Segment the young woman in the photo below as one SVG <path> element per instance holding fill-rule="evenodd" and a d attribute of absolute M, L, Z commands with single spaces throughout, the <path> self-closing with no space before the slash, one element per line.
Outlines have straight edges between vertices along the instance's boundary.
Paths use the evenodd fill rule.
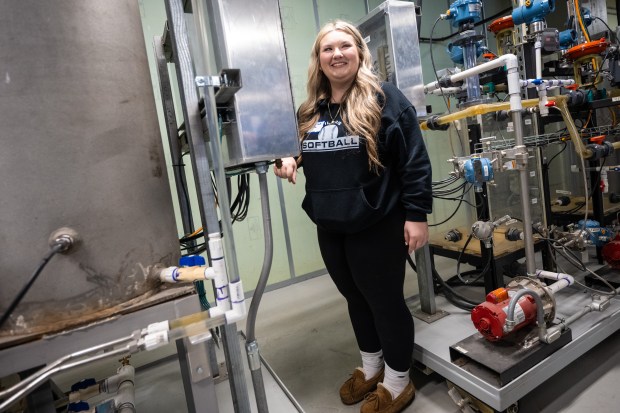
<path fill-rule="evenodd" d="M 308 99 L 299 107 L 298 116 L 301 144 L 301 157 L 286 158 L 273 169 L 276 175 L 295 183 L 298 166 L 303 166 L 306 179 L 306 197 L 301 205 L 317 226 L 319 246 L 327 269 L 338 289 L 347 301 L 350 317 L 363 363 L 341 387 L 340 395 L 344 404 L 353 404 L 366 399 L 360 408 L 362 413 L 394 413 L 402 411 L 414 398 L 415 390 L 409 376 L 414 340 L 413 320 L 405 303 L 403 291 L 406 256 L 429 241 L 426 216 L 432 209 L 431 167 L 413 106 L 399 90 L 389 82 L 381 84 L 373 72 L 370 52 L 359 31 L 348 22 L 334 21 L 321 28 L 312 49 L 307 88 Z"/>

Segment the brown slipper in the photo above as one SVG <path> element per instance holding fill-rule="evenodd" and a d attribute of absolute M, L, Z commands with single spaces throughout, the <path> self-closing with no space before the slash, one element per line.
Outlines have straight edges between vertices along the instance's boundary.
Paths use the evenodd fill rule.
<path fill-rule="evenodd" d="M 350 378 L 340 387 L 340 396 L 343 403 L 347 405 L 351 405 L 359 402 L 364 399 L 365 396 L 376 389 L 378 383 L 383 379 L 384 373 L 383 367 L 376 376 L 368 380 L 365 379 L 365 375 L 362 369 L 358 367 L 354 371 Z"/>
<path fill-rule="evenodd" d="M 401 394 L 397 398 L 393 400 L 390 391 L 385 388 L 381 382 L 377 386 L 377 390 L 367 395 L 364 402 L 361 406 L 360 413 L 398 413 L 405 409 L 415 398 L 415 388 L 412 382 L 410 381 Z"/>

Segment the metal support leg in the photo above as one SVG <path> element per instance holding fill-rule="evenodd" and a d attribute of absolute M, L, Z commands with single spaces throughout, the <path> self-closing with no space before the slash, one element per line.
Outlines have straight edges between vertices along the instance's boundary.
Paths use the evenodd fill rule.
<path fill-rule="evenodd" d="M 243 388 L 245 391 L 245 400 L 240 398 L 238 393 L 236 399 L 232 398 L 235 412 L 250 412 L 249 401 L 244 373 L 244 368 L 241 349 L 236 324 L 229 324 L 222 327 L 222 336 L 223 346 L 229 372 L 229 380 L 231 389 Z M 242 374 L 232 374 L 239 371 Z"/>
<path fill-rule="evenodd" d="M 215 384 L 211 373 L 211 369 L 207 355 L 207 342 L 193 345 L 186 339 L 176 341 L 178 355 L 186 397 L 188 413 L 216 413 L 219 411 L 215 389 Z"/>
<path fill-rule="evenodd" d="M 421 309 L 413 314 L 416 318 L 418 318 L 429 323 L 448 315 L 446 311 L 437 311 L 435 301 L 433 275 L 432 276 L 433 268 L 429 244 L 415 251 L 415 259 L 417 270 L 417 275 L 419 290 L 420 305 Z"/>

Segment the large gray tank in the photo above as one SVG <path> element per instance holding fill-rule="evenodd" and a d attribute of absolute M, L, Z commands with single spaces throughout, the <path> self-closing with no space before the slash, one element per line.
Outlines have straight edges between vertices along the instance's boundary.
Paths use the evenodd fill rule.
<path fill-rule="evenodd" d="M 86 1 L 82 0 L 0 1 L 0 221 L 0 313 L 4 312 L 48 251 L 48 236 L 59 227 L 71 227 L 79 233 L 82 242 L 72 253 L 55 256 L 0 331 L 0 346 L 15 337 L 57 331 L 117 313 L 120 309 L 146 301 L 160 288 L 159 282 L 148 276 L 153 265 L 172 265 L 178 260 L 179 248 L 147 60 L 137 0 Z"/>

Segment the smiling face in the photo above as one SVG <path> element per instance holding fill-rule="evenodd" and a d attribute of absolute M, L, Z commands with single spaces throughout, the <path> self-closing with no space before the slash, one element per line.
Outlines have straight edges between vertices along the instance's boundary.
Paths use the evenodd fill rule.
<path fill-rule="evenodd" d="M 321 40 L 319 46 L 319 56 L 320 68 L 330 82 L 332 89 L 346 89 L 353 83 L 360 65 L 360 61 L 359 52 L 354 40 L 353 36 L 340 30 L 333 30 L 325 35 Z"/>

